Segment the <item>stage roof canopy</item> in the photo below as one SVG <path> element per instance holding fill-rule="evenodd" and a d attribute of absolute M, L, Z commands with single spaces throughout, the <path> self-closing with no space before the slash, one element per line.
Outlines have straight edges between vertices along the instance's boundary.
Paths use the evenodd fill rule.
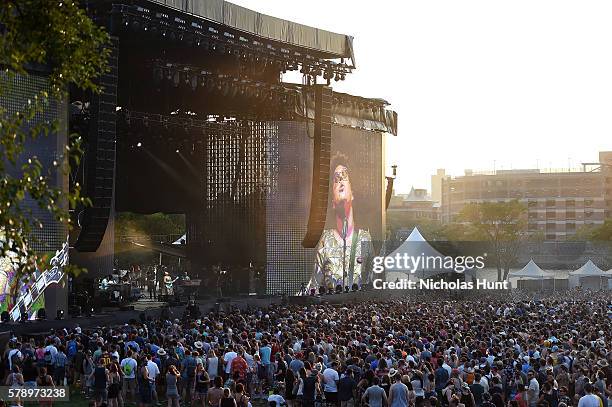
<path fill-rule="evenodd" d="M 353 37 L 316 28 L 270 16 L 245 8 L 223 0 L 150 0 L 150 1 L 180 10 L 214 22 L 222 24 L 244 32 L 272 40 L 310 49 L 324 54 L 328 58 L 350 58 L 355 66 L 353 47 Z"/>

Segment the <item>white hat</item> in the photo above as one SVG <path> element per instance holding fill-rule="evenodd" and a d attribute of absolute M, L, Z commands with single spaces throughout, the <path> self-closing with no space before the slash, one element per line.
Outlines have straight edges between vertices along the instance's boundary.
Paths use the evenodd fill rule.
<path fill-rule="evenodd" d="M 167 354 L 165 350 L 163 348 L 159 348 L 161 349 L 158 349 L 157 353 L 159 356 L 163 356 Z"/>
<path fill-rule="evenodd" d="M 196 341 L 194 344 L 195 347 L 199 349 L 203 348 L 203 345 L 201 341 Z"/>

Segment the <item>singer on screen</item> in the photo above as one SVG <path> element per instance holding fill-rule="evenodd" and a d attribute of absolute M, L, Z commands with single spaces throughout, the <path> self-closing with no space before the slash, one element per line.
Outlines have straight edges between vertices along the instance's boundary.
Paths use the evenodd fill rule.
<path fill-rule="evenodd" d="M 370 258 L 373 252 L 372 241 L 369 231 L 358 227 L 354 215 L 354 198 L 350 175 L 349 159 L 341 153 L 336 153 L 331 160 L 331 182 L 333 218 L 334 227 L 324 230 L 316 248 L 316 260 L 315 269 L 309 285 L 310 289 L 323 287 L 335 289 L 339 286 L 343 287 L 351 287 L 355 284 L 360 287 L 370 281 L 370 272 L 369 268 Z"/>

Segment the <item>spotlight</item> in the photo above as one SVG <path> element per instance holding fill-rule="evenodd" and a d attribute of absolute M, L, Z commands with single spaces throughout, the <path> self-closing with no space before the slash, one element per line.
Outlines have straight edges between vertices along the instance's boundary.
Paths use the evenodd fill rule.
<path fill-rule="evenodd" d="M 3 323 L 8 323 L 10 320 L 10 314 L 7 312 L 9 311 L 3 311 L 0 315 L 0 321 Z"/>
<path fill-rule="evenodd" d="M 350 291 L 350 287 L 349 286 L 345 286 L 344 290 L 346 294 L 347 293 Z"/>
<path fill-rule="evenodd" d="M 140 142 L 138 142 L 136 146 L 140 148 L 141 146 L 142 148 L 142 143 Z"/>
<path fill-rule="evenodd" d="M 46 312 L 44 308 L 40 308 L 36 313 L 36 320 L 45 320 L 46 318 Z"/>
<path fill-rule="evenodd" d="M 332 293 L 333 295 L 335 291 L 334 287 L 331 287 L 331 285 L 328 289 L 328 292 L 327 293 L 331 295 Z"/>
<path fill-rule="evenodd" d="M 180 152 L 179 149 L 176 149 L 175 152 L 178 153 Z"/>
<path fill-rule="evenodd" d="M 335 292 L 338 293 L 342 293 L 343 289 L 342 285 L 340 284 L 339 283 L 336 287 Z"/>
<path fill-rule="evenodd" d="M 357 284 L 355 282 L 352 286 L 352 291 L 358 291 L 359 288 Z"/>
<path fill-rule="evenodd" d="M 56 316 L 56 320 L 62 320 L 64 317 L 64 310 L 60 309 L 58 309 L 57 312 Z"/>
<path fill-rule="evenodd" d="M 319 289 L 319 295 L 324 295 L 326 292 L 326 287 L 324 286 L 320 286 Z M 8 316 L 8 313 L 7 314 Z"/>

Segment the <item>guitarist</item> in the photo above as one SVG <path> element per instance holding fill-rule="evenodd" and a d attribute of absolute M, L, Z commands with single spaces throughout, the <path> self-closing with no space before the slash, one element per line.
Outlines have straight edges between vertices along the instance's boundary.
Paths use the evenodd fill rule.
<path fill-rule="evenodd" d="M 173 289 L 173 284 L 174 282 L 168 271 L 165 271 L 164 273 L 162 289 L 164 295 L 169 296 L 167 295 L 172 295 Z"/>

